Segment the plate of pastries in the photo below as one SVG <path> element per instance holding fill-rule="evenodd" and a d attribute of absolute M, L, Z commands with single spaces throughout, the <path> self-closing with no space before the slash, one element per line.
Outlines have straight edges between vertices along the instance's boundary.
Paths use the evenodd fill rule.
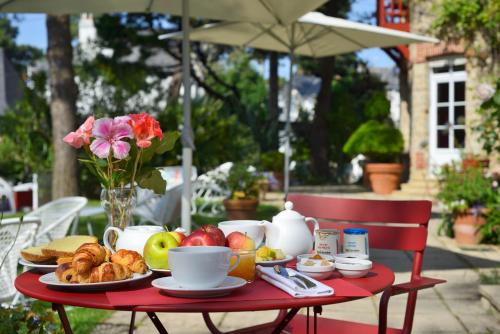
<path fill-rule="evenodd" d="M 55 271 L 46 274 L 40 277 L 39 281 L 51 287 L 63 288 L 73 290 L 83 290 L 108 289 L 117 287 L 144 279 L 152 274 L 141 255 L 135 251 L 122 249 L 112 255 L 110 250 L 96 243 L 85 243 L 79 246 L 72 256 L 60 257 L 57 260 L 57 267 Z"/>

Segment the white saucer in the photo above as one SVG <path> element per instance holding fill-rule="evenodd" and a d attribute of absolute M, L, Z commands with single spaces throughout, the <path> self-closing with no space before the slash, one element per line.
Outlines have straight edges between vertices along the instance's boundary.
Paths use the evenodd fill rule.
<path fill-rule="evenodd" d="M 238 277 L 228 276 L 220 286 L 214 288 L 204 289 L 196 289 L 196 290 L 183 287 L 175 281 L 173 277 L 164 277 L 156 279 L 151 282 L 152 285 L 170 296 L 186 298 L 204 298 L 217 297 L 227 295 L 234 290 L 247 284 L 247 281 Z"/>
<path fill-rule="evenodd" d="M 19 263 L 19 264 L 27 267 L 36 269 L 39 272 L 44 273 L 48 273 L 53 272 L 57 269 L 58 265 L 56 264 L 45 264 L 35 263 L 21 259 L 20 258 Z"/>
<path fill-rule="evenodd" d="M 285 259 L 269 261 L 257 261 L 256 264 L 259 265 L 266 267 L 270 267 L 276 265 L 283 265 L 293 260 L 295 258 L 289 255 L 288 254 L 285 258 Z"/>
<path fill-rule="evenodd" d="M 135 283 L 144 279 L 152 275 L 152 271 L 148 271 L 144 274 L 134 273 L 132 277 L 128 279 L 116 281 L 107 282 L 91 283 L 68 283 L 60 282 L 56 277 L 54 272 L 49 273 L 39 277 L 39 281 L 45 284 L 49 287 L 67 290 L 68 291 L 86 291 L 109 290 L 114 289 L 126 286 L 132 283 Z"/>

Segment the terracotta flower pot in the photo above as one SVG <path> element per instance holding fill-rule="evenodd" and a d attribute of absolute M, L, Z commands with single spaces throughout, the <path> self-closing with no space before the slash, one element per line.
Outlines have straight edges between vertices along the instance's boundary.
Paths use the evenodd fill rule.
<path fill-rule="evenodd" d="M 472 245 L 476 245 L 481 241 L 481 236 L 479 232 L 479 228 L 486 223 L 486 218 L 482 215 L 475 215 L 471 211 L 464 213 L 456 214 L 454 220 L 453 228 L 455 239 L 459 244 Z"/>
<path fill-rule="evenodd" d="M 223 203 L 226 210 L 226 215 L 228 220 L 252 220 L 256 219 L 256 211 L 258 204 L 258 199 L 242 199 L 236 200 L 224 199 Z"/>
<path fill-rule="evenodd" d="M 365 171 L 367 174 L 371 189 L 378 194 L 389 194 L 398 189 L 400 184 L 400 180 L 403 169 L 403 165 L 395 163 L 368 163 L 365 167 Z"/>
<path fill-rule="evenodd" d="M 462 160 L 462 166 L 464 169 L 471 168 L 477 168 L 479 167 L 484 168 L 488 168 L 490 163 L 489 160 L 490 159 L 480 159 L 480 160 L 472 158 L 466 158 Z"/>

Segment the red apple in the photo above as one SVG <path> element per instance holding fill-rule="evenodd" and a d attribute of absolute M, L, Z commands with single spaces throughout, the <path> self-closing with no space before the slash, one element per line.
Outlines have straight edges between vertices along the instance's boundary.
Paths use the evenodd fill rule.
<path fill-rule="evenodd" d="M 231 233 L 227 236 L 227 246 L 233 249 L 250 250 L 254 250 L 255 248 L 255 242 L 250 237 L 240 232 L 236 231 Z"/>
<path fill-rule="evenodd" d="M 210 234 L 201 230 L 196 230 L 184 239 L 182 241 L 180 245 L 181 246 L 217 246 L 217 244 L 213 238 Z"/>
<path fill-rule="evenodd" d="M 225 236 L 222 230 L 221 230 L 217 227 L 213 225 L 205 225 L 200 228 L 200 229 L 205 232 L 210 234 L 216 243 L 217 246 L 225 246 L 226 241 Z"/>
<path fill-rule="evenodd" d="M 176 239 L 179 244 L 186 238 L 186 235 L 184 233 L 177 231 L 168 232 Z"/>

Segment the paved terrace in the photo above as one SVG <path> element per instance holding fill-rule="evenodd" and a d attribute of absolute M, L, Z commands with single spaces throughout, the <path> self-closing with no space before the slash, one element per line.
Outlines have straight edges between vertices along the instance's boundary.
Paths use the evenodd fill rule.
<path fill-rule="evenodd" d="M 442 334 L 475 333 L 500 333 L 500 319 L 497 313 L 484 307 L 481 302 L 479 292 L 479 272 L 500 268 L 500 249 L 490 246 L 471 249 L 460 249 L 450 238 L 438 237 L 436 232 L 440 222 L 437 212 L 430 223 L 430 230 L 424 264 L 424 276 L 446 279 L 448 283 L 420 292 L 418 296 L 414 324 L 413 333 L 425 334 L 436 333 Z M 324 307 L 322 316 L 371 323 L 377 323 L 379 295 L 370 298 Z M 178 334 L 196 334 L 209 333 L 200 314 L 158 314 L 169 333 Z M 275 310 L 266 312 L 222 313 L 213 315 L 214 321 L 225 331 L 272 320 L 276 314 Z M 396 282 L 408 281 L 411 265 L 411 257 L 409 253 L 373 250 L 370 257 L 390 267 L 396 272 Z M 96 328 L 94 334 L 126 333 L 130 314 L 123 312 L 115 312 L 107 321 Z M 402 326 L 405 309 L 405 296 L 392 297 L 389 306 L 389 326 L 398 327 Z M 157 333 L 146 314 L 138 314 L 135 333 L 142 334 Z M 268 193 L 266 202 L 280 203 L 282 196 Z M 354 197 L 374 198 L 373 194 L 360 192 L 352 195 Z M 389 197 L 394 199 L 409 198 L 405 194 L 397 194 Z M 495 286 L 498 292 L 500 286 Z"/>

